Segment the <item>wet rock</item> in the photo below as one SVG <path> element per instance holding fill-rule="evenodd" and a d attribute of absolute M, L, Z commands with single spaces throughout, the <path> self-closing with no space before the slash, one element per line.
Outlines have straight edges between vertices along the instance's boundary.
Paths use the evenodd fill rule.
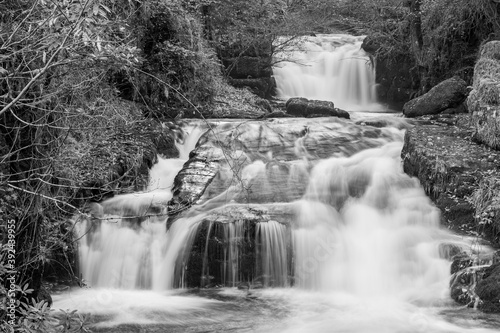
<path fill-rule="evenodd" d="M 208 132 L 200 139 L 198 147 L 191 154 L 190 159 L 176 177 L 174 183 L 172 200 L 168 203 L 169 225 L 177 218 L 179 214 L 194 205 L 205 205 L 209 202 L 212 207 L 232 201 L 238 203 L 289 202 L 300 198 L 305 190 L 307 175 L 314 161 L 336 155 L 349 156 L 363 149 L 380 146 L 395 134 L 392 130 L 357 125 L 345 120 L 334 118 L 327 118 L 321 123 L 312 120 L 282 119 L 274 119 L 270 121 L 254 121 L 242 123 L 228 122 L 212 126 L 213 130 Z M 357 185 L 353 183 L 353 192 Z"/>
<path fill-rule="evenodd" d="M 463 251 L 462 247 L 456 244 L 450 243 L 444 243 L 439 245 L 439 251 L 440 257 L 446 259 L 450 260 L 454 259 L 458 255 L 462 253 Z M 454 273 L 460 269 L 458 269 L 453 267 L 453 263 L 451 268 L 452 273 Z M 465 268 L 467 266 L 465 266 L 461 268 Z M 452 262 L 454 263 L 455 261 Z"/>
<path fill-rule="evenodd" d="M 172 190 L 173 194 L 173 199 L 168 202 L 168 215 L 169 216 L 168 225 L 171 225 L 174 221 L 176 216 L 193 205 L 201 196 L 219 171 L 219 164 L 225 157 L 223 152 L 219 149 L 209 146 L 203 146 L 191 153 L 189 162 L 185 164 L 185 167 L 179 172 L 174 181 L 174 185 Z"/>
<path fill-rule="evenodd" d="M 418 178 L 427 193 L 441 211 L 444 225 L 456 231 L 473 235 L 479 235 L 499 244 L 500 228 L 500 192 L 494 190 L 500 187 L 500 180 L 498 174 L 500 164 L 500 152 L 496 151 L 472 141 L 471 137 L 474 130 L 471 125 L 469 115 L 440 115 L 419 119 L 416 126 L 407 131 L 405 137 L 405 143 L 402 151 L 403 165 L 405 172 Z"/>
<path fill-rule="evenodd" d="M 394 117 L 370 117 L 370 118 L 359 120 L 354 123 L 358 125 L 369 126 L 379 128 L 388 127 L 392 127 L 400 129 L 406 129 L 411 128 L 412 124 L 415 124 L 412 120 L 404 118 Z"/>
<path fill-rule="evenodd" d="M 370 54 L 375 54 L 382 46 L 383 41 L 386 37 L 384 35 L 380 34 L 371 34 L 373 35 L 368 35 L 363 41 L 361 47 L 365 51 Z"/>
<path fill-rule="evenodd" d="M 263 204 L 234 204 L 225 205 L 211 210 L 203 219 L 203 223 L 231 223 L 235 221 L 244 221 L 247 223 L 259 223 L 273 221 L 286 225 L 290 224 L 294 216 L 294 206 L 289 203 Z"/>
<path fill-rule="evenodd" d="M 450 108 L 455 108 L 464 102 L 469 92 L 465 81 L 458 77 L 453 77 L 438 84 L 425 94 L 409 101 L 403 107 L 403 114 L 407 117 L 415 117 L 425 115 L 436 114 Z"/>
<path fill-rule="evenodd" d="M 500 313 L 500 263 L 497 263 L 483 270 L 482 274 L 483 274 L 482 278 L 477 284 L 475 291 L 477 295 L 481 300 L 479 307 L 482 311 L 489 312 Z"/>
<path fill-rule="evenodd" d="M 460 304 L 466 305 L 470 307 L 476 307 L 480 303 L 480 299 L 475 290 L 477 282 L 484 273 L 485 267 L 472 267 L 460 271 L 455 274 L 452 278 L 450 285 L 450 295 L 453 300 Z"/>
<path fill-rule="evenodd" d="M 297 116 L 305 117 L 330 116 L 349 119 L 350 117 L 349 113 L 343 110 L 334 107 L 334 102 L 315 100 L 309 100 L 305 98 L 290 98 L 286 103 L 286 110 L 290 115 Z"/>
<path fill-rule="evenodd" d="M 450 281 L 450 296 L 457 302 L 461 304 L 480 309 L 486 312 L 493 312 L 500 313 L 500 252 L 483 254 L 478 256 L 463 252 L 454 257 L 451 268 L 452 277 Z"/>

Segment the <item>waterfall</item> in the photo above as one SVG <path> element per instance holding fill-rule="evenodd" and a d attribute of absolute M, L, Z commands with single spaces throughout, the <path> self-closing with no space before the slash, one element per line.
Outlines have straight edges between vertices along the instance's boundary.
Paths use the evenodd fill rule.
<path fill-rule="evenodd" d="M 289 251 L 287 248 L 289 243 L 289 237 L 286 226 L 275 221 L 270 221 L 266 223 L 260 223 L 257 225 L 256 240 L 256 244 L 258 248 L 256 269 L 261 272 L 263 279 L 262 278 L 264 287 L 277 286 L 289 286 L 289 268 L 288 255 Z"/>
<path fill-rule="evenodd" d="M 277 97 L 283 99 L 294 97 L 304 97 L 310 99 L 333 101 L 336 107 L 349 111 L 383 111 L 387 109 L 377 103 L 374 66 L 367 54 L 360 48 L 364 37 L 356 37 L 345 35 L 318 35 L 303 37 L 293 42 L 290 42 L 275 54 L 273 72 L 277 87 Z M 276 44 L 283 43 L 286 39 L 281 37 Z"/>
<path fill-rule="evenodd" d="M 439 243 L 454 238 L 439 228 L 439 213 L 426 196 L 418 182 L 403 173 L 399 158 L 401 147 L 400 143 L 390 143 L 380 148 L 365 150 L 348 158 L 334 158 L 322 161 L 313 169 L 306 194 L 298 206 L 297 224 L 294 230 L 295 274 L 299 286 L 310 289 L 343 291 L 364 297 L 402 297 L 406 299 L 424 298 L 447 292 L 450 263 L 439 255 Z"/>
<path fill-rule="evenodd" d="M 415 293 L 415 288 L 437 286 L 434 292 L 446 290 L 450 263 L 439 255 L 439 244 L 454 238 L 439 228 L 439 215 L 417 181 L 404 174 L 400 166 L 401 136 L 395 141 L 387 140 L 381 147 L 362 150 L 352 155 L 348 150 L 326 159 L 317 160 L 308 153 L 302 136 L 291 145 L 296 155 L 292 162 L 256 160 L 242 168 L 239 178 L 242 182 L 231 185 L 228 190 L 206 201 L 191 214 L 178 219 L 166 232 L 165 205 L 172 196 L 171 190 L 174 178 L 201 134 L 199 129 L 189 129 L 190 133 L 178 146 L 182 159 L 162 159 L 151 169 L 149 188 L 142 192 L 116 196 L 101 203 L 104 219 L 81 219 L 77 224 L 82 275 L 91 286 L 130 289 L 168 290 L 178 287 L 186 287 L 201 280 L 208 286 L 212 278 L 227 286 L 235 286 L 241 283 L 259 283 L 268 287 L 294 286 L 312 290 L 340 290 L 363 295 L 379 294 L 409 297 Z M 253 224 L 229 204 L 240 198 L 249 187 L 260 195 L 246 198 L 259 207 L 280 207 L 287 201 L 292 210 L 286 224 L 272 220 Z M 235 175 L 231 172 L 220 174 L 223 183 L 231 182 Z M 192 260 L 195 239 L 199 250 L 199 264 Z M 198 277 L 193 277 L 197 264 L 200 268 Z M 206 233 L 202 233 L 201 226 L 208 224 Z M 228 212 L 229 221 L 221 219 Z"/>
<path fill-rule="evenodd" d="M 85 282 L 94 287 L 107 287 L 127 289 L 144 289 L 163 290 L 173 288 L 182 279 L 176 276 L 176 272 L 182 272 L 184 248 L 189 250 L 189 240 L 193 238 L 193 232 L 200 217 L 189 219 L 186 223 L 177 225 L 166 234 L 166 204 L 172 197 L 171 189 L 176 174 L 180 171 L 204 130 L 197 126 L 186 128 L 176 144 L 180 157 L 172 159 L 158 158 L 158 162 L 151 168 L 148 188 L 143 191 L 129 194 L 118 195 L 99 204 L 94 204 L 102 213 L 94 218 L 76 217 L 75 228 L 79 251 L 80 272 Z"/>
<path fill-rule="evenodd" d="M 377 117 L 378 128 L 359 122 L 331 117 L 310 119 L 228 120 L 212 121 L 202 141 L 203 127 L 187 126 L 178 135 L 179 159 L 160 158 L 150 171 L 149 186 L 142 191 L 120 195 L 91 205 L 92 216 L 74 216 L 81 276 L 92 289 L 68 292 L 70 296 L 54 295 L 54 306 L 77 309 L 94 315 L 99 331 L 114 332 L 136 331 L 138 325 L 151 332 L 210 331 L 308 332 L 438 332 L 496 333 L 488 319 L 481 319 L 481 330 L 474 330 L 476 315 L 452 305 L 449 295 L 450 267 L 446 246 L 452 244 L 453 250 L 470 251 L 472 240 L 454 234 L 439 226 L 440 213 L 426 195 L 420 183 L 403 172 L 400 158 L 404 134 L 404 122 L 395 117 Z M 367 57 L 359 48 L 362 37 L 320 36 L 305 39 L 304 48 L 292 54 L 310 65 L 284 62 L 274 68 L 281 97 L 299 96 L 332 100 L 339 108 L 377 111 L 374 89 L 374 74 Z M 183 167 L 183 179 L 177 179 L 189 188 L 193 183 L 206 181 L 203 194 L 167 225 L 167 203 L 172 197 L 173 180 Z M 198 142 L 197 158 L 187 161 Z M 485 253 L 492 250 L 484 247 L 477 252 Z M 207 165 L 217 165 L 218 171 L 211 170 Z"/>

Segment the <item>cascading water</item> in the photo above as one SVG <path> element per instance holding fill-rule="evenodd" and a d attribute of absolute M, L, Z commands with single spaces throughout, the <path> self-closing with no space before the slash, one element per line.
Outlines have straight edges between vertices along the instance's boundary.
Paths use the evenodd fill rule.
<path fill-rule="evenodd" d="M 303 37 L 285 47 L 283 51 L 276 54 L 274 61 L 273 73 L 276 81 L 278 98 L 287 99 L 293 97 L 304 97 L 310 99 L 332 101 L 338 108 L 350 111 L 386 111 L 385 107 L 377 103 L 374 66 L 367 54 L 361 48 L 363 37 L 355 37 L 347 35 L 318 35 L 314 36 Z"/>
<path fill-rule="evenodd" d="M 200 127 L 188 127 L 179 148 L 179 159 L 159 159 L 150 172 L 150 186 L 142 192 L 120 195 L 93 206 L 95 219 L 75 218 L 79 243 L 81 275 L 92 288 L 54 297 L 54 307 L 75 309 L 97 315 L 94 327 L 101 332 L 257 331 L 262 332 L 369 332 L 400 333 L 496 332 L 500 322 L 496 317 L 477 317 L 472 311 L 454 306 L 449 296 L 450 262 L 439 249 L 444 243 L 470 251 L 470 241 L 439 228 L 439 213 L 426 196 L 418 181 L 403 173 L 400 156 L 404 133 L 395 117 L 384 121 L 395 126 L 375 128 L 340 119 L 321 118 L 307 120 L 281 119 L 259 122 L 211 122 L 212 134 L 205 135 L 196 153 L 211 151 L 193 164 L 208 165 L 215 159 L 220 167 L 199 200 L 166 229 L 165 205 L 173 196 L 171 189 L 175 175 L 189 164 L 188 157 L 203 132 Z M 200 175 L 210 174 L 208 168 L 201 170 Z M 208 288 L 186 289 L 194 285 Z"/>
<path fill-rule="evenodd" d="M 171 289 L 174 285 L 174 270 L 169 266 L 175 266 L 178 254 L 190 232 L 189 223 L 173 229 L 165 236 L 165 205 L 172 197 L 171 189 L 175 176 L 187 160 L 190 151 L 194 149 L 196 142 L 203 132 L 198 126 L 186 130 L 190 135 L 183 135 L 183 141 L 176 144 L 179 151 L 179 159 L 168 159 L 160 158 L 150 172 L 150 180 L 148 188 L 141 192 L 116 196 L 105 201 L 100 205 L 92 204 L 102 211 L 101 216 L 102 220 L 82 218 L 76 224 L 76 232 L 79 240 L 80 272 L 86 282 L 95 287 L 108 287 L 130 289 L 147 289 L 160 290 Z M 182 243 L 177 242 L 182 238 Z"/>

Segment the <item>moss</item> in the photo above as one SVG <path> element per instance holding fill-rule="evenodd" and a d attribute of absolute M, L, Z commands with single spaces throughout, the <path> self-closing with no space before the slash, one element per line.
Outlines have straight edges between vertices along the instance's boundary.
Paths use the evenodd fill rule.
<path fill-rule="evenodd" d="M 480 80 L 484 78 L 488 78 L 494 80 L 500 81 L 500 62 L 492 59 L 486 58 L 480 58 L 477 62 L 474 68 L 473 85 L 474 89 L 478 88 Z"/>
<path fill-rule="evenodd" d="M 480 57 L 482 58 L 486 58 L 495 60 L 500 61 L 500 41 L 490 41 L 482 46 L 480 53 Z"/>
<path fill-rule="evenodd" d="M 490 77 L 486 77 L 479 80 L 478 88 L 477 89 L 477 93 L 479 97 L 484 103 L 496 105 L 500 104 L 500 80 L 495 80 Z"/>
<path fill-rule="evenodd" d="M 493 239 L 500 240 L 500 177 L 492 175 L 483 179 L 479 184 L 479 186 L 470 197 L 471 202 L 475 208 L 475 219 L 480 226 L 484 228 L 485 232 Z"/>

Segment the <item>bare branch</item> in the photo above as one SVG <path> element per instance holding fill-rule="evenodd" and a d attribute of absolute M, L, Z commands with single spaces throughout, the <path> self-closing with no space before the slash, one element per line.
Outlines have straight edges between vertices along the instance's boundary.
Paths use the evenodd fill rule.
<path fill-rule="evenodd" d="M 58 48 L 47 61 L 45 66 L 41 69 L 39 71 L 26 85 L 22 90 L 10 103 L 3 107 L 0 111 L 0 116 L 7 111 L 18 102 L 21 98 L 28 90 L 50 67 L 52 63 L 64 47 L 67 41 L 77 27 L 81 23 L 81 19 L 86 8 L 90 0 L 87 0 L 81 10 L 79 16 L 77 20 L 70 30 L 66 35 Z"/>

